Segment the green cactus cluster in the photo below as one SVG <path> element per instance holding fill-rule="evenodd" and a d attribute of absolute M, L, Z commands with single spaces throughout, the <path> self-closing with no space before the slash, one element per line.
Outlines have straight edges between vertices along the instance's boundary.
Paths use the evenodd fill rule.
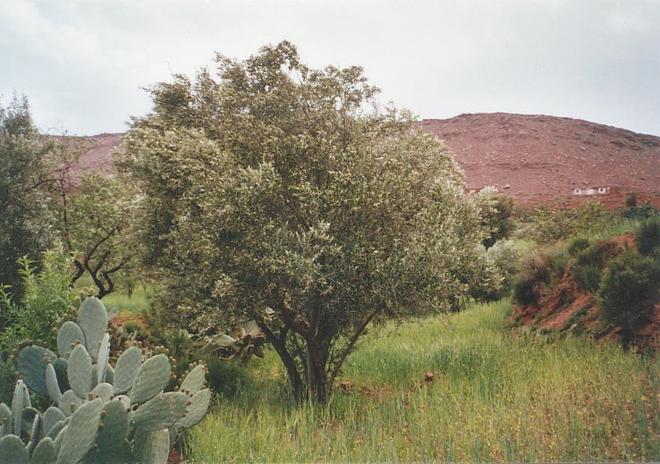
<path fill-rule="evenodd" d="M 171 448 L 182 431 L 200 422 L 207 412 L 211 397 L 210 390 L 206 388 L 206 367 L 198 364 L 188 373 L 177 392 L 163 392 L 171 377 L 170 361 L 164 353 L 144 359 L 141 350 L 134 345 L 120 355 L 113 367 L 109 362 L 110 345 L 108 333 L 108 314 L 103 304 L 98 298 L 88 298 L 81 304 L 77 322 L 65 322 L 59 330 L 57 340 L 58 357 L 48 349 L 32 345 L 21 349 L 18 358 L 18 368 L 22 377 L 17 381 L 11 405 L 0 404 L 0 463 L 23 464 L 114 464 L 127 463 L 155 464 L 166 463 Z M 31 406 L 30 391 L 51 399 L 52 405 L 42 413 Z"/>

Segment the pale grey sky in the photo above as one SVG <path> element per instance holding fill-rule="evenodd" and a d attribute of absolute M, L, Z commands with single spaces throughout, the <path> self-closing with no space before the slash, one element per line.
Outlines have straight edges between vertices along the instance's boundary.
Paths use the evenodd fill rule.
<path fill-rule="evenodd" d="M 287 39 L 297 44 L 304 61 L 314 66 L 362 64 L 369 79 L 383 90 L 382 98 L 426 118 L 447 118 L 461 113 L 498 111 L 547 114 L 580 118 L 660 136 L 660 0 L 327 0 L 0 0 L 0 94 L 5 105 L 14 92 L 27 94 L 39 127 L 52 133 L 89 134 L 126 131 L 129 116 L 149 112 L 150 100 L 142 88 L 169 78 L 173 72 L 191 74 L 211 60 L 214 50 L 239 59 L 255 52 L 261 45 Z"/>

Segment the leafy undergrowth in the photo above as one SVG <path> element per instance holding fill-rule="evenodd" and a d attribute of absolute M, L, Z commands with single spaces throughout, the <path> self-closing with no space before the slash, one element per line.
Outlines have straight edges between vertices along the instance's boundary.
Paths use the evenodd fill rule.
<path fill-rule="evenodd" d="M 511 306 L 507 301 L 490 305 L 477 305 L 462 313 L 373 329 L 350 360 L 335 396 L 326 407 L 290 407 L 285 394 L 284 374 L 272 354 L 250 365 L 250 379 L 232 399 L 221 398 L 214 412 L 193 431 L 189 445 L 189 462 L 203 463 L 261 461 L 532 461 L 659 460 L 658 423 L 653 415 L 659 401 L 653 388 L 659 372 L 657 361 L 626 353 L 614 344 L 597 344 L 587 339 L 569 336 L 556 341 L 521 330 L 512 332 L 503 327 Z"/>

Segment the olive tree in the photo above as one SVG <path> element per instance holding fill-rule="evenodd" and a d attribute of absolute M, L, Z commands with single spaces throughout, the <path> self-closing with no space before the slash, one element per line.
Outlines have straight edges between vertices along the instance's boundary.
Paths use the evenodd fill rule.
<path fill-rule="evenodd" d="M 160 297 L 162 315 L 200 335 L 216 334 L 249 320 L 255 320 L 283 362 L 295 397 L 324 403 L 343 363 L 369 325 L 391 318 L 447 310 L 454 298 L 468 295 L 470 285 L 483 277 L 483 230 L 477 205 L 463 195 L 463 176 L 445 145 L 432 136 L 416 131 L 408 114 L 376 104 L 377 89 L 368 83 L 360 67 L 312 69 L 302 63 L 294 46 L 284 41 L 242 61 L 216 56 L 216 71 L 202 69 L 194 79 L 179 75 L 152 88 L 153 112 L 134 121 L 116 162 L 140 190 L 144 258 L 165 285 Z"/>

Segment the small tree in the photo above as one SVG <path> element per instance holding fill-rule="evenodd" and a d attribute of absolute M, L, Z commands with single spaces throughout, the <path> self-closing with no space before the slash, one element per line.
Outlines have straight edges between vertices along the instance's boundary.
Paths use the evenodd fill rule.
<path fill-rule="evenodd" d="M 600 285 L 599 294 L 604 314 L 608 321 L 621 327 L 621 335 L 623 344 L 627 347 L 634 339 L 640 328 L 650 321 L 653 314 L 654 307 L 660 300 L 660 291 L 658 285 L 660 281 L 660 261 L 650 257 L 642 256 L 632 250 L 628 250 L 611 261 L 605 271 Z"/>
<path fill-rule="evenodd" d="M 21 293 L 21 280 L 17 264 L 20 257 L 27 256 L 31 259 L 37 259 L 40 253 L 48 247 L 56 235 L 55 220 L 49 207 L 51 199 L 48 193 L 50 182 L 47 166 L 47 158 L 52 151 L 53 145 L 39 134 L 32 121 L 27 100 L 15 98 L 7 108 L 0 107 L 0 284 L 12 285 L 14 293 Z"/>
<path fill-rule="evenodd" d="M 514 228 L 512 219 L 513 207 L 513 201 L 510 197 L 500 194 L 494 188 L 484 188 L 475 195 L 475 200 L 479 206 L 482 223 L 483 228 L 488 232 L 488 236 L 483 240 L 483 245 L 487 250 L 500 240 L 508 238 L 512 233 Z"/>
<path fill-rule="evenodd" d="M 101 176 L 97 174 L 88 174 L 82 176 L 77 183 L 61 183 L 59 210 L 61 214 L 63 241 L 74 256 L 75 273 L 71 282 L 76 281 L 84 275 L 89 275 L 98 290 L 97 297 L 102 298 L 116 289 L 116 276 L 122 275 L 126 277 L 136 258 L 135 244 L 131 240 L 129 222 L 135 213 L 136 199 L 136 192 L 115 178 Z"/>
<path fill-rule="evenodd" d="M 203 335 L 218 333 L 247 320 L 255 320 L 284 363 L 295 397 L 324 402 L 345 360 L 369 324 L 391 317 L 449 309 L 452 299 L 466 296 L 473 279 L 470 268 L 484 268 L 480 243 L 484 236 L 477 206 L 463 197 L 463 176 L 446 147 L 433 137 L 414 130 L 409 117 L 394 110 L 380 111 L 374 100 L 377 90 L 368 84 L 359 67 L 313 70 L 302 64 L 294 46 L 284 41 L 240 62 L 217 55 L 218 76 L 202 69 L 194 82 L 183 75 L 153 88 L 154 113 L 135 121 L 126 139 L 126 150 L 117 161 L 141 189 L 145 259 L 166 283 L 161 298 L 162 314 Z"/>

